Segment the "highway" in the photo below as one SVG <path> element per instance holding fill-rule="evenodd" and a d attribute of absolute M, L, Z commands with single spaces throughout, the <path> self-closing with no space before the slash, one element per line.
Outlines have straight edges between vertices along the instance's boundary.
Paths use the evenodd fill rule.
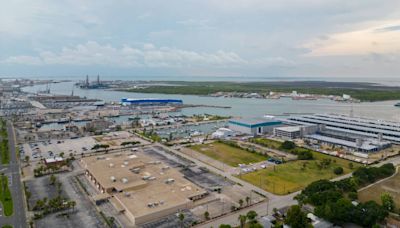
<path fill-rule="evenodd" d="M 0 169 L 5 175 L 9 176 L 9 181 L 10 189 L 13 201 L 14 208 L 12 216 L 6 218 L 3 214 L 0 218 L 0 227 L 7 224 L 11 225 L 15 228 L 23 228 L 27 227 L 27 222 L 25 208 L 25 200 L 20 175 L 20 166 L 19 161 L 17 156 L 16 145 L 16 138 L 14 130 L 12 123 L 8 122 L 7 125 L 8 138 L 9 142 L 10 156 L 10 165 L 0 165 Z"/>

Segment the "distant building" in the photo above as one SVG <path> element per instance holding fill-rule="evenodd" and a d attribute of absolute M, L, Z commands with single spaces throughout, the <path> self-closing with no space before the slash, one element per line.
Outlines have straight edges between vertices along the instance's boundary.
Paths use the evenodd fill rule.
<path fill-rule="evenodd" d="M 59 165 L 63 163 L 64 161 L 65 160 L 61 157 L 50 157 L 52 158 L 48 158 L 44 159 L 44 162 L 46 166 L 53 165 Z"/>
<path fill-rule="evenodd" d="M 87 131 L 91 131 L 94 132 L 99 131 L 103 131 L 109 128 L 113 123 L 109 121 L 103 119 L 99 119 L 97 120 L 93 120 L 90 122 L 86 123 L 86 127 L 85 125 Z"/>
<path fill-rule="evenodd" d="M 255 135 L 253 136 L 257 135 L 268 134 L 266 133 L 272 134 L 274 128 L 282 124 L 282 122 L 274 119 L 260 118 L 243 118 L 241 119 L 233 119 L 229 120 L 229 128 L 234 131 L 237 132 L 244 134 Z"/>

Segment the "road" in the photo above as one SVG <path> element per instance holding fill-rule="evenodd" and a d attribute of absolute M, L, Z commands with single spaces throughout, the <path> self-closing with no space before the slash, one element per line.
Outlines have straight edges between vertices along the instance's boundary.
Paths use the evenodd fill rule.
<path fill-rule="evenodd" d="M 14 213 L 9 217 L 5 217 L 4 215 L 0 217 L 0 227 L 7 224 L 11 225 L 15 228 L 23 228 L 27 227 L 27 222 L 25 208 L 25 201 L 23 189 L 20 176 L 20 166 L 19 161 L 17 156 L 16 145 L 16 139 L 13 125 L 11 123 L 7 123 L 7 128 L 9 144 L 10 154 L 10 164 L 6 165 L 0 165 L 0 169 L 5 175 L 9 176 L 10 189 L 12 196 L 14 208 Z"/>

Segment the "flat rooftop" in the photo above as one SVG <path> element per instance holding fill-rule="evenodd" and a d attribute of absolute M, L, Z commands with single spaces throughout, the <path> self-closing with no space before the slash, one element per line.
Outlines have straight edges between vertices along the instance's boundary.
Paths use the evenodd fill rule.
<path fill-rule="evenodd" d="M 153 215 L 170 212 L 174 213 L 179 209 L 186 208 L 190 208 L 192 202 L 192 198 L 207 194 L 205 190 L 186 179 L 180 172 L 149 156 L 141 150 L 137 152 L 126 151 L 122 153 L 88 157 L 81 159 L 82 166 L 95 178 L 102 187 L 116 190 L 109 193 L 111 197 L 110 200 L 116 207 L 129 213 L 134 217 L 136 222 Z"/>

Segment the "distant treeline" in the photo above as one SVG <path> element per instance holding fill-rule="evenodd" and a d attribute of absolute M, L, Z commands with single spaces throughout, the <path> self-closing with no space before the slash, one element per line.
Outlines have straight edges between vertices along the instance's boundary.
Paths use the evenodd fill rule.
<path fill-rule="evenodd" d="M 290 92 L 295 90 L 300 93 L 327 95 L 333 95 L 342 96 L 344 93 L 362 101 L 373 101 L 396 100 L 400 99 L 400 87 L 392 87 L 368 83 L 357 83 L 335 82 L 163 82 L 171 85 L 163 86 L 151 86 L 144 88 L 135 88 L 127 89 L 124 91 L 147 93 L 179 94 L 190 95 L 207 95 L 219 92 L 241 92 L 248 93 L 252 92 L 268 94 L 270 92 Z"/>

